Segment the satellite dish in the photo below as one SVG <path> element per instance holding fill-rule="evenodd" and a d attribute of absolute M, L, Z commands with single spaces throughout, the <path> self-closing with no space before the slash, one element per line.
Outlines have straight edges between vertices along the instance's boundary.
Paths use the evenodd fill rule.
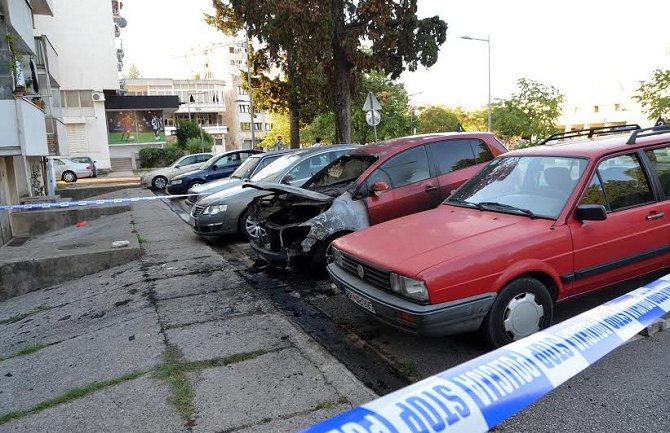
<path fill-rule="evenodd" d="M 120 28 L 125 28 L 127 25 L 128 24 L 126 19 L 124 18 L 120 18 L 119 23 L 120 24 L 118 24 Z"/>

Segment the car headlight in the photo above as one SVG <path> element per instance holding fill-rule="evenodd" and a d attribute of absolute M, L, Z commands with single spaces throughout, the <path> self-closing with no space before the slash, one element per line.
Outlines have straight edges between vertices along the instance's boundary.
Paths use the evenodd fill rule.
<path fill-rule="evenodd" d="M 170 184 L 173 185 L 177 185 L 182 184 L 183 180 L 181 179 L 175 179 L 171 180 Z"/>
<path fill-rule="evenodd" d="M 428 301 L 429 299 L 427 288 L 424 281 L 412 279 L 395 273 L 390 273 L 390 280 L 392 291 L 406 297 L 421 301 Z"/>
<path fill-rule="evenodd" d="M 211 205 L 213 206 L 208 206 L 203 212 L 204 215 L 215 215 L 226 211 L 227 209 L 227 205 Z"/>

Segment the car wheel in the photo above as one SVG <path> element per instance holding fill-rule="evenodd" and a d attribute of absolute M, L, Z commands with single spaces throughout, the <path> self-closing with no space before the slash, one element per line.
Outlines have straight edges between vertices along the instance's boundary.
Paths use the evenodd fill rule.
<path fill-rule="evenodd" d="M 330 244 L 337 239 L 347 234 L 347 232 L 343 233 L 338 233 L 317 244 L 310 253 L 310 259 L 309 264 L 310 268 L 315 274 L 320 275 L 325 274 L 327 263 L 328 265 L 327 255 Z"/>
<path fill-rule="evenodd" d="M 191 181 L 193 182 L 189 183 L 187 190 L 191 190 L 189 189 L 202 185 L 200 184 L 204 183 L 198 180 L 197 180 L 195 181 Z"/>
<path fill-rule="evenodd" d="M 249 210 L 247 208 L 240 217 L 238 224 L 238 232 L 245 240 L 250 241 L 258 238 L 259 234 L 263 234 L 263 229 L 256 224 L 251 218 L 249 214 Z"/>
<path fill-rule="evenodd" d="M 166 180 L 168 179 L 163 176 L 157 176 L 153 178 L 152 182 L 152 186 L 153 188 L 158 190 L 162 190 L 166 188 L 168 181 Z"/>
<path fill-rule="evenodd" d="M 75 182 L 77 181 L 77 177 L 75 173 L 71 171 L 65 171 L 62 175 L 62 180 L 69 183 Z"/>
<path fill-rule="evenodd" d="M 522 277 L 507 284 L 498 294 L 494 303 L 482 324 L 480 331 L 485 341 L 494 348 L 500 347 L 512 342 L 523 338 L 551 325 L 553 314 L 553 302 L 550 294 L 545 285 L 536 279 L 529 277 Z"/>

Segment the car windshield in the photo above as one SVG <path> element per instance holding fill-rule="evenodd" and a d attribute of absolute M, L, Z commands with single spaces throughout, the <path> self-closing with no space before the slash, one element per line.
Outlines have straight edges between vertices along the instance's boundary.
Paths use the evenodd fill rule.
<path fill-rule="evenodd" d="M 222 156 L 218 155 L 220 156 L 215 156 L 206 161 L 206 162 L 199 167 L 199 169 L 207 169 L 214 165 L 220 158 Z"/>
<path fill-rule="evenodd" d="M 515 157 L 503 157 L 495 160 L 462 186 L 458 191 L 447 199 L 445 203 L 450 205 L 474 207 L 484 210 L 528 215 L 533 218 L 537 217 L 554 219 L 558 217 L 582 176 L 588 163 L 588 159 L 569 157 L 531 156 L 519 156 Z"/>
<path fill-rule="evenodd" d="M 371 155 L 345 155 L 332 164 L 327 170 L 322 173 L 311 182 L 308 186 L 320 187 L 324 187 L 352 182 L 362 175 L 379 157 Z"/>
<path fill-rule="evenodd" d="M 307 156 L 307 155 L 303 153 L 301 154 L 291 154 L 283 156 L 279 158 L 255 174 L 250 180 L 255 182 L 265 180 L 273 175 L 281 172 L 282 173 Z"/>
<path fill-rule="evenodd" d="M 260 156 L 251 156 L 238 167 L 233 173 L 230 177 L 232 178 L 245 179 L 249 178 L 259 163 L 263 158 Z"/>

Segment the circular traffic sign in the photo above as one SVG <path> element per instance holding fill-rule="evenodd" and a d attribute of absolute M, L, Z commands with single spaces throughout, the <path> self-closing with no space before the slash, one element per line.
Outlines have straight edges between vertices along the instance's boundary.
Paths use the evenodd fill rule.
<path fill-rule="evenodd" d="M 366 122 L 371 126 L 377 126 L 380 124 L 381 118 L 381 114 L 377 111 L 373 110 L 366 112 Z"/>

